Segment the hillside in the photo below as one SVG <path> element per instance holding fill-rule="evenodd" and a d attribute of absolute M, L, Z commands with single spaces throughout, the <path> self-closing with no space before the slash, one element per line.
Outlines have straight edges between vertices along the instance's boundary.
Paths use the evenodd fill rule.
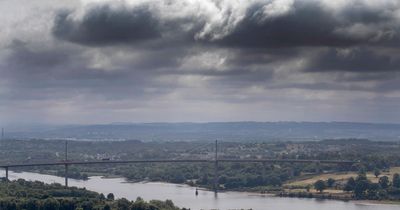
<path fill-rule="evenodd" d="M 376 140 L 395 141 L 400 140 L 400 124 L 348 123 L 350 122 L 216 122 L 214 123 L 123 123 L 91 125 L 42 126 L 38 129 L 25 129 L 13 132 L 13 129 L 6 133 L 6 138 L 52 138 L 61 139 L 65 138 L 87 140 L 130 140 L 135 139 L 145 141 L 159 140 L 178 141 L 209 140 L 216 139 L 234 141 L 248 141 L 303 140 L 314 140 L 348 138 L 356 138 Z"/>

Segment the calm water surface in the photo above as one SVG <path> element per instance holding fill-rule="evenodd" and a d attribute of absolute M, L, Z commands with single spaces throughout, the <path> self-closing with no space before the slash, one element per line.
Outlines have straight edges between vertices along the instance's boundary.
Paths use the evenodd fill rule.
<path fill-rule="evenodd" d="M 124 197 L 130 200 L 134 200 L 139 196 L 147 200 L 155 199 L 162 200 L 171 199 L 177 206 L 191 208 L 192 210 L 205 209 L 218 209 L 222 210 L 231 209 L 243 209 L 264 210 L 400 210 L 400 206 L 394 205 L 374 205 L 358 204 L 351 202 L 346 202 L 329 200 L 325 200 L 294 198 L 283 198 L 257 194 L 238 192 L 221 192 L 216 195 L 212 192 L 204 190 L 200 190 L 198 196 L 195 196 L 195 188 L 185 185 L 162 183 L 157 182 L 143 183 L 128 183 L 122 178 L 105 179 L 98 176 L 95 176 L 86 181 L 69 179 L 69 186 L 85 187 L 90 190 L 105 194 L 112 192 L 118 198 Z M 27 172 L 17 173 L 10 171 L 9 178 L 13 180 L 20 178 L 28 180 L 36 180 L 48 183 L 64 183 L 64 179 L 60 177 Z"/>

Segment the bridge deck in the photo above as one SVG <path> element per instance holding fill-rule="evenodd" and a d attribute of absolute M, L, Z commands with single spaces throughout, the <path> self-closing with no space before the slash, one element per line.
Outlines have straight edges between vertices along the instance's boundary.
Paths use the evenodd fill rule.
<path fill-rule="evenodd" d="M 118 164 L 141 163 L 209 163 L 214 162 L 217 160 L 195 159 L 175 159 L 177 160 L 172 159 L 168 160 L 162 159 L 154 159 L 152 160 L 123 160 L 89 161 L 64 161 L 58 162 L 36 163 L 30 163 L 10 164 L 0 165 L 1 168 L 29 167 L 34 166 L 46 166 L 67 165 L 80 165 L 103 164 Z M 358 163 L 357 161 L 337 160 L 319 160 L 297 159 L 219 159 L 216 161 L 221 162 L 246 163 L 310 163 L 333 164 L 351 164 Z"/>

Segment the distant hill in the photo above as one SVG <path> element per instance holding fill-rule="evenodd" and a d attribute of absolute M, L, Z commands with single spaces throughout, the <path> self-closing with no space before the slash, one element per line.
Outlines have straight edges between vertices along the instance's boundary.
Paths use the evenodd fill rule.
<path fill-rule="evenodd" d="M 28 131 L 8 132 L 6 137 L 11 138 L 36 138 L 59 139 L 66 139 L 64 138 L 87 140 L 130 140 L 135 139 L 145 141 L 159 140 L 176 141 L 211 140 L 216 139 L 230 141 L 261 141 L 290 140 L 294 141 L 303 140 L 313 140 L 334 139 L 349 138 L 391 141 L 396 141 L 400 140 L 400 124 L 350 123 L 352 122 L 215 122 L 211 123 L 122 123 L 94 125 L 74 125 L 43 128 L 34 131 L 30 130 Z"/>

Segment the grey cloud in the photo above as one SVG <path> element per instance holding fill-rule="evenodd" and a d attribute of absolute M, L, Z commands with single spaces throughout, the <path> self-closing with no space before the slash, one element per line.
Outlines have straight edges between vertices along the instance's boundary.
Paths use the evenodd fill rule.
<path fill-rule="evenodd" d="M 141 7 L 129 9 L 130 8 L 120 7 L 116 9 L 106 5 L 99 5 L 91 8 L 85 13 L 81 20 L 73 20 L 73 11 L 62 11 L 58 13 L 55 19 L 53 29 L 54 36 L 61 39 L 85 45 L 106 45 L 122 43 L 136 42 L 151 39 L 158 38 L 162 35 L 159 30 L 159 23 L 148 7 Z"/>
<path fill-rule="evenodd" d="M 246 47 L 258 48 L 279 47 L 314 46 L 328 45 L 331 46 L 345 46 L 357 43 L 357 40 L 355 40 L 333 34 L 333 30 L 337 24 L 335 18 L 323 11 L 321 7 L 317 4 L 297 2 L 295 11 L 271 19 L 264 20 L 260 5 L 256 5 L 248 10 L 244 20 L 237 26 L 233 32 L 217 42 L 225 46 Z"/>
<path fill-rule="evenodd" d="M 7 61 L 12 65 L 21 65 L 21 64 L 34 67 L 53 67 L 63 62 L 67 62 L 69 54 L 61 51 L 44 51 L 40 53 L 36 53 L 26 47 L 27 43 L 19 40 L 14 40 L 8 48 L 11 49 L 13 56 L 10 56 L 10 59 Z"/>
<path fill-rule="evenodd" d="M 350 82 L 359 82 L 372 81 L 376 81 L 385 83 L 389 81 L 394 79 L 398 79 L 400 75 L 400 73 L 391 71 L 389 72 L 365 72 L 361 73 L 355 72 L 336 72 L 335 75 L 335 82 L 341 82 L 339 81 Z"/>
<path fill-rule="evenodd" d="M 106 4 L 100 4 L 85 10 L 83 17 L 75 18 L 75 11 L 61 12 L 55 18 L 53 30 L 53 35 L 61 39 L 89 46 L 106 45 L 137 42 L 146 40 L 151 42 L 147 47 L 168 46 L 169 41 L 176 45 L 184 45 L 189 46 L 197 44 L 214 45 L 226 47 L 247 48 L 271 48 L 282 47 L 325 46 L 342 47 L 360 45 L 374 45 L 393 44 L 400 40 L 397 34 L 400 30 L 395 14 L 396 7 L 378 8 L 374 9 L 361 4 L 357 6 L 350 6 L 337 11 L 330 10 L 321 2 L 313 0 L 309 1 L 294 0 L 291 10 L 275 17 L 266 17 L 264 6 L 271 1 L 258 1 L 248 6 L 243 19 L 234 24 L 229 22 L 232 11 L 219 14 L 202 13 L 176 17 L 161 16 L 159 10 L 167 10 L 173 8 L 179 11 L 179 4 L 173 1 L 169 3 L 169 7 L 158 7 L 148 3 L 143 3 L 138 6 L 122 6 L 112 7 Z M 217 15 L 221 15 L 221 19 L 225 22 L 222 26 L 207 28 L 214 23 L 208 21 L 212 20 Z M 215 39 L 216 34 L 220 33 L 220 27 L 228 27 L 233 29 Z"/>
<path fill-rule="evenodd" d="M 292 70 L 296 73 L 301 74 L 298 70 L 305 72 L 352 72 L 356 73 L 398 71 L 399 62 L 396 57 L 376 52 L 373 48 L 380 47 L 384 48 L 398 39 L 397 35 L 385 35 L 384 31 L 397 31 L 393 14 L 397 6 L 389 7 L 385 4 L 380 8 L 372 8 L 360 1 L 356 4 L 337 9 L 331 9 L 324 3 L 320 1 L 303 1 L 295 0 L 290 10 L 273 17 L 266 17 L 264 8 L 270 1 L 261 0 L 248 6 L 243 19 L 237 22 L 227 34 L 216 39 L 213 33 L 221 32 L 212 28 L 202 36 L 197 36 L 212 18 L 205 17 L 217 14 L 205 13 L 199 10 L 198 14 L 187 13 L 183 16 L 164 15 L 163 11 L 181 5 L 171 0 L 166 7 L 159 7 L 148 2 L 141 3 L 140 6 L 119 5 L 115 6 L 102 3 L 84 9 L 83 17 L 76 17 L 76 12 L 72 11 L 59 13 L 55 18 L 53 30 L 53 35 L 60 39 L 88 46 L 105 46 L 118 48 L 122 44 L 127 44 L 132 48 L 124 49 L 140 52 L 132 61 L 115 61 L 118 66 L 124 66 L 127 75 L 133 75 L 142 70 L 154 72 L 150 74 L 169 75 L 202 75 L 210 77 L 226 77 L 226 81 L 232 81 L 244 80 L 238 84 L 252 85 L 252 81 L 264 82 L 271 79 L 279 64 L 292 59 L 307 60 L 307 66 Z M 225 70 L 221 71 L 218 67 L 193 66 L 182 70 L 180 66 L 188 57 L 195 56 L 198 51 L 207 51 L 214 52 L 220 49 L 229 49 L 233 54 L 225 59 Z M 344 56 L 336 52 L 338 48 L 359 48 L 350 55 Z M 358 24 L 369 29 L 367 33 L 361 37 L 357 27 L 351 28 Z M 374 81 L 374 76 L 353 76 L 357 80 Z M 228 19 L 234 11 L 222 13 L 222 19 Z M 382 80 L 383 75 L 376 75 L 376 80 Z M 231 24 L 228 20 L 223 23 Z M 305 87 L 299 84 L 298 88 Z M 224 3 L 217 6 L 223 7 Z M 348 82 L 353 81 L 349 77 Z"/>
<path fill-rule="evenodd" d="M 364 73 L 369 73 L 374 72 L 379 73 L 392 72 L 390 71 L 400 72 L 400 58 L 397 53 L 393 54 L 393 52 L 381 52 L 375 48 L 362 48 L 350 49 L 349 53 L 341 53 L 336 49 L 330 49 L 324 52 L 320 53 L 313 58 L 310 65 L 304 70 L 311 72 L 322 72 L 326 71 L 335 72 L 342 71 Z"/>
<path fill-rule="evenodd" d="M 73 48 L 65 48 L 61 47 L 46 49 L 35 49 L 27 43 L 16 41 L 9 48 L 10 53 L 0 65 L 0 70 L 4 78 L 7 78 L 7 83 L 9 88 L 8 92 L 3 94 L 2 98 L 6 98 L 15 100 L 22 99 L 51 99 L 67 97 L 72 97 L 76 94 L 95 95 L 107 98 L 123 98 L 127 95 L 134 95 L 142 98 L 145 94 L 145 88 L 149 86 L 158 87 L 163 87 L 164 93 L 169 90 L 168 84 L 158 84 L 153 81 L 156 72 L 151 72 L 132 70 L 127 66 L 112 70 L 95 68 L 90 66 L 89 62 L 84 57 L 82 52 Z"/>
<path fill-rule="evenodd" d="M 245 119 L 248 108 L 258 103 L 261 109 L 268 106 L 289 108 L 300 100 L 306 104 L 305 109 L 314 106 L 334 107 L 336 101 L 367 100 L 373 95 L 391 94 L 400 90 L 400 58 L 398 54 L 399 22 L 394 16 L 397 6 L 389 7 L 385 5 L 376 8 L 368 7 L 363 4 L 349 4 L 345 7 L 331 8 L 321 1 L 315 0 L 305 1 L 295 0 L 288 11 L 272 16 L 266 16 L 262 8 L 273 0 L 246 1 L 242 10 L 228 0 L 207 0 L 182 4 L 174 0 L 162 1 L 166 5 L 160 6 L 145 1 L 138 6 L 93 2 L 86 7 L 77 6 L 68 11 L 55 12 L 55 18 L 48 23 L 53 28 L 43 33 L 52 35 L 50 40 L 41 40 L 37 37 L 27 38 L 25 42 L 17 41 L 0 53 L 0 71 L 2 75 L 0 82 L 1 105 L 12 110 L 13 104 L 26 104 L 33 99 L 45 109 L 48 101 L 73 102 L 84 111 L 103 107 L 105 111 L 135 108 L 157 107 L 161 119 L 167 119 L 163 114 L 168 107 L 192 110 L 201 110 L 205 107 L 229 107 Z M 393 101 L 399 101 L 397 94 L 382 98 L 394 97 Z M 210 5 L 216 8 L 203 7 L 204 1 Z M 189 116 L 201 116 L 203 110 Z M 260 111 L 254 116 L 261 117 L 266 116 Z M 194 9 L 179 8 L 183 5 Z M 288 111 L 287 116 L 297 113 Z M 179 15 L 173 11 L 182 11 Z M 147 113 L 154 113 L 150 108 Z M 222 7 L 232 7 L 226 10 Z"/>
<path fill-rule="evenodd" d="M 341 19 L 347 22 L 344 24 L 365 23 L 369 24 L 373 23 L 377 24 L 381 23 L 385 23 L 393 20 L 393 16 L 396 9 L 396 6 L 390 7 L 390 5 L 387 6 L 389 7 L 383 8 L 378 8 L 366 7 L 358 4 L 354 4 L 349 7 L 344 8 L 343 11 L 342 11 L 338 14 L 340 19 Z"/>
<path fill-rule="evenodd" d="M 292 11 L 277 17 L 266 19 L 263 14 L 261 5 L 255 5 L 249 9 L 243 21 L 229 34 L 216 42 L 226 46 L 249 48 L 293 47 L 312 46 L 321 46 L 340 47 L 370 44 L 383 44 L 389 42 L 394 43 L 399 40 L 398 35 L 382 37 L 376 40 L 379 33 L 386 28 L 391 27 L 392 30 L 400 31 L 396 25 L 386 25 L 396 18 L 388 14 L 381 14 L 379 9 L 375 10 L 363 7 L 352 7 L 336 13 L 325 8 L 322 3 L 315 1 L 295 1 Z M 356 24 L 370 24 L 364 26 L 374 32 L 360 37 L 350 33 L 344 33 L 341 29 L 354 26 Z"/>
<path fill-rule="evenodd" d="M 312 47 L 347 47 L 364 45 L 379 46 L 397 45 L 400 40 L 398 36 L 400 29 L 398 22 L 395 16 L 396 7 L 386 4 L 381 8 L 371 8 L 361 3 L 342 8 L 337 11 L 327 8 L 326 4 L 316 0 L 308 1 L 294 0 L 291 10 L 273 17 L 266 17 L 264 7 L 271 1 L 256 1 L 248 6 L 243 19 L 234 24 L 229 22 L 233 11 L 220 14 L 224 24 L 219 27 L 213 27 L 214 23 L 210 22 L 218 14 L 206 13 L 193 14 L 189 13 L 184 16 L 165 16 L 159 14 L 159 10 L 167 10 L 173 8 L 178 11 L 181 5 L 173 1 L 169 2 L 167 7 L 158 7 L 148 2 L 143 3 L 138 6 L 122 6 L 112 7 L 102 3 L 84 10 L 83 17 L 74 17 L 75 12 L 60 12 L 55 18 L 53 30 L 53 35 L 58 38 L 83 45 L 96 46 L 129 43 L 133 42 L 136 46 L 143 45 L 143 41 L 147 41 L 145 47 L 151 49 L 182 47 L 190 47 L 201 45 L 212 47 L 226 47 L 244 50 L 251 48 L 262 49 Z M 220 27 L 232 28 L 224 35 L 216 36 L 216 34 L 221 33 Z M 187 3 L 187 7 L 193 6 Z"/>
<path fill-rule="evenodd" d="M 7 76 L 9 79 L 19 81 L 27 81 L 21 85 L 27 84 L 26 82 L 39 85 L 39 86 L 52 80 L 58 81 L 79 79 L 80 80 L 97 78 L 106 72 L 102 71 L 94 71 L 96 70 L 87 68 L 87 63 L 81 55 L 81 52 L 75 49 L 67 48 L 61 48 L 37 49 L 29 44 L 15 39 L 8 49 L 9 54 L 1 65 L 3 75 Z M 103 75 L 103 77 L 112 77 L 112 75 Z"/>

